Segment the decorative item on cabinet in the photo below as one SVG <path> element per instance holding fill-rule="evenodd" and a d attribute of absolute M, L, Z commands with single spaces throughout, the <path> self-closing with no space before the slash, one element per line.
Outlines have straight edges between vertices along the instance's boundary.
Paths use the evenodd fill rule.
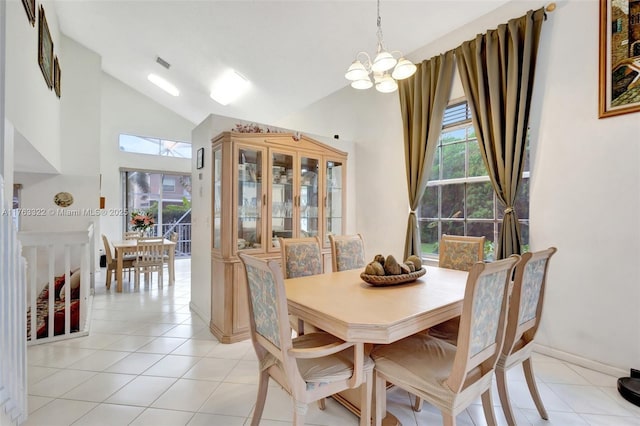
<path fill-rule="evenodd" d="M 280 259 L 279 237 L 288 238 L 319 236 L 323 244 L 323 257 L 330 270 L 331 258 L 328 234 L 341 234 L 345 227 L 343 209 L 346 204 L 345 191 L 347 153 L 302 135 L 283 133 L 252 133 L 224 132 L 212 139 L 213 170 L 212 201 L 212 290 L 210 331 L 224 344 L 249 338 L 249 326 L 244 273 L 237 253 L 247 253 L 265 259 Z"/>

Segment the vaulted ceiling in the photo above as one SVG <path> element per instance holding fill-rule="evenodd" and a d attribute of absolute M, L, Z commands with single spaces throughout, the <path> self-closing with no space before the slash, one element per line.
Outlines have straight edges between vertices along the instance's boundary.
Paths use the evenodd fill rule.
<path fill-rule="evenodd" d="M 56 8 L 61 32 L 99 54 L 105 72 L 193 122 L 198 123 L 211 113 L 266 123 L 273 123 L 349 85 L 343 74 L 360 50 L 374 55 L 376 46 L 376 1 L 323 1 L 301 0 L 278 1 L 146 0 L 139 1 L 91 0 L 80 1 L 56 0 Z M 388 50 L 399 50 L 407 54 L 504 4 L 508 0 L 381 0 L 380 8 L 384 40 Z M 228 69 L 235 69 L 252 82 L 249 91 L 234 103 L 225 107 L 212 100 L 209 96 L 214 80 Z M 155 73 L 172 82 L 180 91 L 178 98 L 168 95 L 146 80 L 149 73 Z M 155 62 L 158 55 L 172 66 L 168 70 Z M 415 61 L 425 59 L 408 56 Z"/>

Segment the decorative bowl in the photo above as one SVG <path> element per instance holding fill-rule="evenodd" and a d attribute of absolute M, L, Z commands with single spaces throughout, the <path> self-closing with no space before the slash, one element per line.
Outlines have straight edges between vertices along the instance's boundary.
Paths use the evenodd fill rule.
<path fill-rule="evenodd" d="M 369 284 L 373 286 L 386 286 L 402 284 L 414 281 L 420 277 L 426 274 L 426 270 L 422 267 L 420 270 L 406 274 L 394 275 L 384 275 L 386 276 L 364 274 L 364 272 L 360 274 L 361 279 Z"/>

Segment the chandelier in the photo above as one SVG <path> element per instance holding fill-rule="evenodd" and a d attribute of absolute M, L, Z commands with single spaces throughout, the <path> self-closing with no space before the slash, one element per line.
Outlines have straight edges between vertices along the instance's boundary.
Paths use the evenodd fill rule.
<path fill-rule="evenodd" d="M 380 0 L 377 0 L 377 51 L 374 60 L 364 51 L 358 53 L 355 59 L 346 72 L 345 78 L 351 81 L 351 86 L 356 89 L 369 89 L 375 84 L 376 90 L 385 93 L 390 93 L 396 91 L 398 87 L 397 80 L 401 80 L 409 77 L 415 73 L 416 69 L 416 65 L 404 58 L 401 52 L 397 51 L 390 52 L 385 49 L 383 41 L 380 12 Z"/>

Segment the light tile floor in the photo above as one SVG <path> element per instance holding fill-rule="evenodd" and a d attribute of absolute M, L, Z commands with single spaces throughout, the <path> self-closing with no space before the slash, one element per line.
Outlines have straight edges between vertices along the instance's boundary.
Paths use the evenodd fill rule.
<path fill-rule="evenodd" d="M 230 345 L 220 344 L 212 335 L 203 321 L 189 310 L 190 292 L 190 260 L 177 260 L 175 286 L 129 288 L 125 282 L 125 292 L 106 291 L 103 276 L 97 275 L 90 336 L 35 346 L 28 348 L 29 417 L 26 426 L 78 425 L 231 426 L 249 425 L 257 391 L 257 363 L 251 344 L 247 341 Z M 508 383 L 518 425 L 580 425 L 605 426 L 640 425 L 640 409 L 622 399 L 616 391 L 616 378 L 548 357 L 535 355 L 534 366 L 541 394 L 550 416 L 549 423 L 540 419 L 528 392 L 522 371 L 518 366 L 508 373 Z M 388 409 L 405 425 L 441 425 L 441 417 L 437 409 L 425 403 L 423 410 L 417 414 L 410 409 L 411 397 L 407 392 L 396 388 L 388 392 Z M 268 426 L 291 425 L 293 404 L 287 394 L 275 384 L 270 387 L 261 425 Z M 357 418 L 330 398 L 325 411 L 320 411 L 314 403 L 309 405 L 308 424 L 333 426 L 358 425 Z M 485 420 L 479 400 L 456 418 L 460 425 L 485 425 Z M 499 423 L 506 424 L 494 386 L 494 402 Z"/>

